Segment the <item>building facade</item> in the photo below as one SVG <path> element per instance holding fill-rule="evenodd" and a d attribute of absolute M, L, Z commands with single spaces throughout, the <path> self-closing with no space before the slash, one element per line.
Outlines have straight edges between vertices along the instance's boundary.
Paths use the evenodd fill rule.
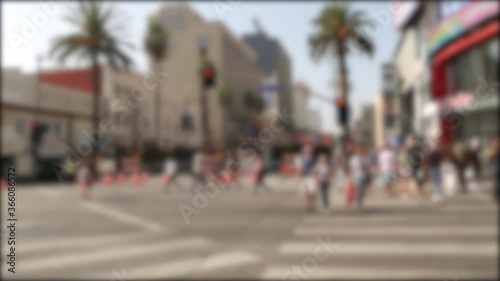
<path fill-rule="evenodd" d="M 100 87 L 98 118 L 99 124 L 96 132 L 93 127 L 93 90 L 90 69 L 63 69 L 52 71 L 45 71 L 38 74 L 25 74 L 16 69 L 2 69 L 3 78 L 2 89 L 3 96 L 2 105 L 2 162 L 15 165 L 20 177 L 54 177 L 56 170 L 62 166 L 65 160 L 76 162 L 90 155 L 92 143 L 96 143 L 100 154 L 111 157 L 119 147 L 126 151 L 141 150 L 146 142 L 154 138 L 155 134 L 152 124 L 154 106 L 148 84 L 144 82 L 147 78 L 138 74 L 113 71 L 109 66 L 103 65 L 99 67 Z M 38 151 L 40 166 L 45 168 L 35 175 L 35 162 L 31 139 L 31 124 L 36 121 L 48 128 L 41 140 Z"/>
<path fill-rule="evenodd" d="M 498 81 L 499 73 L 498 69 L 500 48 L 499 44 L 500 24 L 498 17 L 500 13 L 500 3 L 493 1 L 465 1 L 461 2 L 449 3 L 440 2 L 439 9 L 440 23 L 434 27 L 428 39 L 426 53 L 430 61 L 432 77 L 432 97 L 439 106 L 440 137 L 444 142 L 448 143 L 458 139 L 468 140 L 474 137 L 479 137 L 483 146 L 487 145 L 490 140 L 498 135 L 499 86 Z"/>
<path fill-rule="evenodd" d="M 46 85 L 39 85 L 36 75 L 23 73 L 17 69 L 2 69 L 2 100 L 1 117 L 2 121 L 1 130 L 2 144 L 1 148 L 2 164 L 9 165 L 15 165 L 19 178 L 31 178 L 35 176 L 35 167 L 31 141 L 31 126 L 36 120 L 48 128 L 41 141 L 39 151 L 41 166 L 52 170 L 53 163 L 66 157 L 75 150 L 84 150 L 90 147 L 77 148 L 80 143 L 85 140 L 92 128 L 91 97 L 78 89 L 68 89 Z M 41 174 L 54 173 L 50 171 L 40 171 Z"/>
<path fill-rule="evenodd" d="M 304 82 L 298 82 L 293 85 L 292 100 L 292 108 L 291 112 L 293 116 L 293 126 L 295 130 L 300 131 L 311 131 L 311 126 L 310 119 L 311 121 L 309 104 L 310 100 L 311 90 L 308 85 Z"/>
<path fill-rule="evenodd" d="M 160 63 L 161 70 L 169 74 L 166 83 L 161 83 L 162 107 L 161 116 L 162 128 L 168 135 L 170 145 L 177 147 L 181 146 L 192 148 L 200 146 L 202 142 L 201 98 L 200 61 L 200 49 L 204 48 L 208 57 L 213 61 L 216 71 L 216 85 L 207 91 L 207 104 L 209 115 L 209 131 L 216 147 L 221 147 L 232 141 L 250 113 L 243 103 L 243 95 L 249 91 L 256 92 L 262 80 L 263 76 L 254 51 L 241 40 L 235 36 L 220 22 L 209 22 L 204 20 L 185 3 L 164 5 L 150 20 L 157 20 L 165 27 L 169 35 L 168 57 Z M 225 86 L 231 91 L 232 101 L 228 110 L 224 110 L 218 98 L 218 90 Z M 186 131 L 182 126 L 182 116 L 189 116 L 193 121 L 192 129 Z"/>

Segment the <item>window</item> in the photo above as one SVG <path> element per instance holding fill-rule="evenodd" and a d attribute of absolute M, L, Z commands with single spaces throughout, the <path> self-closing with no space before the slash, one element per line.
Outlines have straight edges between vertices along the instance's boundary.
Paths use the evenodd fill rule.
<path fill-rule="evenodd" d="M 471 49 L 460 55 L 454 58 L 447 64 L 448 86 L 450 92 L 455 93 L 462 91 L 467 91 L 474 92 L 479 82 L 479 78 L 481 77 L 489 81 L 489 77 L 495 78 L 498 77 L 498 68 L 499 58 L 498 54 L 499 46 L 499 38 L 494 39 L 489 41 Z"/>
<path fill-rule="evenodd" d="M 59 123 L 55 123 L 53 126 L 53 133 L 56 135 L 60 135 L 61 131 L 61 127 Z"/>
<path fill-rule="evenodd" d="M 184 26 L 184 18 L 180 16 L 176 16 L 168 18 L 167 17 L 165 24 L 166 24 L 168 29 L 173 29 L 180 28 Z"/>
<path fill-rule="evenodd" d="M 26 128 L 26 120 L 25 120 L 21 118 L 17 118 L 15 121 L 15 128 L 17 133 L 22 134 L 25 132 Z"/>
<path fill-rule="evenodd" d="M 201 49 L 203 48 L 208 49 L 210 46 L 209 37 L 206 35 L 201 35 L 199 36 L 198 37 L 198 48 Z"/>

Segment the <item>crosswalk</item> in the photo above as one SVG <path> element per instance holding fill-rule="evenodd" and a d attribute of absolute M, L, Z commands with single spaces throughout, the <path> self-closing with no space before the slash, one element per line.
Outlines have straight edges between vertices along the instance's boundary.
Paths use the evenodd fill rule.
<path fill-rule="evenodd" d="M 484 279 L 496 280 L 497 272 L 498 246 L 497 206 L 490 201 L 481 199 L 462 202 L 450 202 L 442 206 L 426 206 L 428 212 L 404 212 L 392 214 L 382 214 L 372 215 L 365 213 L 358 216 L 338 215 L 325 216 L 317 215 L 305 217 L 302 222 L 293 229 L 291 237 L 278 245 L 275 261 L 264 269 L 259 276 L 261 279 L 284 280 L 328 279 L 333 280 L 353 280 L 374 279 L 378 280 L 425 279 L 443 280 Z"/>
<path fill-rule="evenodd" d="M 497 206 L 485 198 L 470 198 L 452 200 L 441 205 L 428 205 L 399 208 L 397 204 L 384 208 L 374 207 L 363 212 L 343 209 L 339 204 L 329 213 L 304 214 L 300 212 L 287 214 L 299 202 L 287 202 L 294 200 L 290 195 L 280 207 L 284 210 L 279 212 L 266 205 L 268 209 L 276 211 L 272 217 L 264 215 L 253 221 L 236 220 L 232 223 L 228 223 L 229 216 L 240 216 L 253 205 L 244 201 L 225 201 L 224 197 L 212 204 L 229 204 L 221 209 L 207 209 L 207 213 L 199 220 L 184 228 L 179 226 L 172 232 L 171 223 L 157 225 L 159 221 L 152 218 L 146 222 L 140 217 L 116 212 L 121 208 L 102 207 L 96 203 L 84 203 L 83 208 L 91 214 L 108 217 L 122 224 L 139 225 L 125 232 L 119 231 L 97 235 L 72 234 L 63 238 L 37 237 L 19 241 L 16 254 L 18 263 L 17 273 L 13 275 L 3 269 L 2 279 L 26 279 L 31 278 L 54 279 L 135 280 L 143 279 L 214 278 L 237 278 L 284 280 L 307 280 L 311 279 L 346 280 L 378 279 L 383 280 L 418 279 L 460 280 L 467 279 L 495 279 L 497 270 L 498 247 Z M 2 263 L 6 253 L 6 241 L 2 239 Z"/>

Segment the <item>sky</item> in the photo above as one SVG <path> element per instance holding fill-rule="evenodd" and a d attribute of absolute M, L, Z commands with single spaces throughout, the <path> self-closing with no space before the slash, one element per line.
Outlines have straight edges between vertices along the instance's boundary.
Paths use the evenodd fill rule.
<path fill-rule="evenodd" d="M 337 66 L 334 59 L 325 59 L 318 63 L 311 59 L 308 38 L 314 31 L 313 20 L 328 2 L 281 2 L 207 1 L 204 2 L 190 2 L 190 6 L 208 21 L 221 21 L 237 36 L 255 32 L 254 19 L 258 19 L 264 30 L 267 34 L 279 40 L 286 50 L 291 60 L 293 81 L 305 81 L 315 94 L 332 97 L 337 93 L 335 87 Z M 76 3 L 63 1 L 44 1 L 26 2 L 2 1 L 2 67 L 16 67 L 25 72 L 32 72 L 36 70 L 36 58 L 38 54 L 47 54 L 52 40 L 55 36 L 72 31 L 71 26 L 62 20 Z M 361 55 L 356 52 L 348 58 L 349 80 L 351 84 L 350 101 L 354 117 L 358 116 L 363 105 L 373 102 L 381 87 L 381 68 L 383 63 L 391 61 L 400 35 L 394 28 L 390 11 L 390 2 L 352 2 L 351 9 L 361 10 L 374 25 L 362 31 L 371 38 L 375 45 L 375 52 L 372 57 Z M 162 6 L 172 4 L 161 2 L 109 2 L 125 21 L 127 30 L 123 35 L 127 40 L 135 45 L 135 49 L 130 51 L 138 72 L 145 72 L 147 68 L 147 58 L 142 45 L 148 17 Z M 310 108 L 321 113 L 322 129 L 326 132 L 333 132 L 336 127 L 336 116 L 332 105 L 320 99 L 311 98 Z M 42 69 L 65 67 L 72 64 L 62 65 L 46 57 L 41 64 Z"/>

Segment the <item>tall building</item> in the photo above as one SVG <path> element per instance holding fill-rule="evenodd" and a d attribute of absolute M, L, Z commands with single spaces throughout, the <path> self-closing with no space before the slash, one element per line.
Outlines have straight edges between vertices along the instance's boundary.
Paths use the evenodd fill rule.
<path fill-rule="evenodd" d="M 162 70 L 169 74 L 166 82 L 161 84 L 162 105 L 161 118 L 161 130 L 164 131 L 170 145 L 191 148 L 199 146 L 202 142 L 201 93 L 200 68 L 201 64 L 200 50 L 204 48 L 208 58 L 212 60 L 216 69 L 216 85 L 207 92 L 207 104 L 209 115 L 209 131 L 216 147 L 221 147 L 230 142 L 234 142 L 238 133 L 250 114 L 243 102 L 244 93 L 249 91 L 256 92 L 262 80 L 262 72 L 255 53 L 247 44 L 231 33 L 225 25 L 218 21 L 210 22 L 203 19 L 185 3 L 165 4 L 158 12 L 151 16 L 150 20 L 158 20 L 168 32 L 169 38 L 168 55 L 160 64 Z M 232 102 L 227 112 L 223 108 L 218 98 L 218 90 L 226 86 L 232 94 Z M 193 127 L 187 131 L 182 125 L 182 121 L 185 116 L 192 120 Z M 151 61 L 152 66 L 156 63 Z"/>
<path fill-rule="evenodd" d="M 285 107 L 289 113 L 293 109 L 291 75 L 291 65 L 289 57 L 286 51 L 278 40 L 267 35 L 257 20 L 255 20 L 256 32 L 243 36 L 243 40 L 253 49 L 257 56 L 258 63 L 262 67 L 265 80 L 261 88 L 261 93 L 268 102 L 269 107 L 273 107 L 283 111 Z"/>
<path fill-rule="evenodd" d="M 310 131 L 310 117 L 309 100 L 311 91 L 308 85 L 303 82 L 298 82 L 293 86 L 292 97 L 292 109 L 291 111 L 293 115 L 294 128 L 299 131 Z"/>
<path fill-rule="evenodd" d="M 375 109 L 374 105 L 364 105 L 361 114 L 359 118 L 355 123 L 354 130 L 354 137 L 357 143 L 366 147 L 372 147 L 375 145 L 374 138 L 375 134 L 374 130 L 375 126 L 375 119 L 374 121 L 375 114 L 374 109 Z"/>

